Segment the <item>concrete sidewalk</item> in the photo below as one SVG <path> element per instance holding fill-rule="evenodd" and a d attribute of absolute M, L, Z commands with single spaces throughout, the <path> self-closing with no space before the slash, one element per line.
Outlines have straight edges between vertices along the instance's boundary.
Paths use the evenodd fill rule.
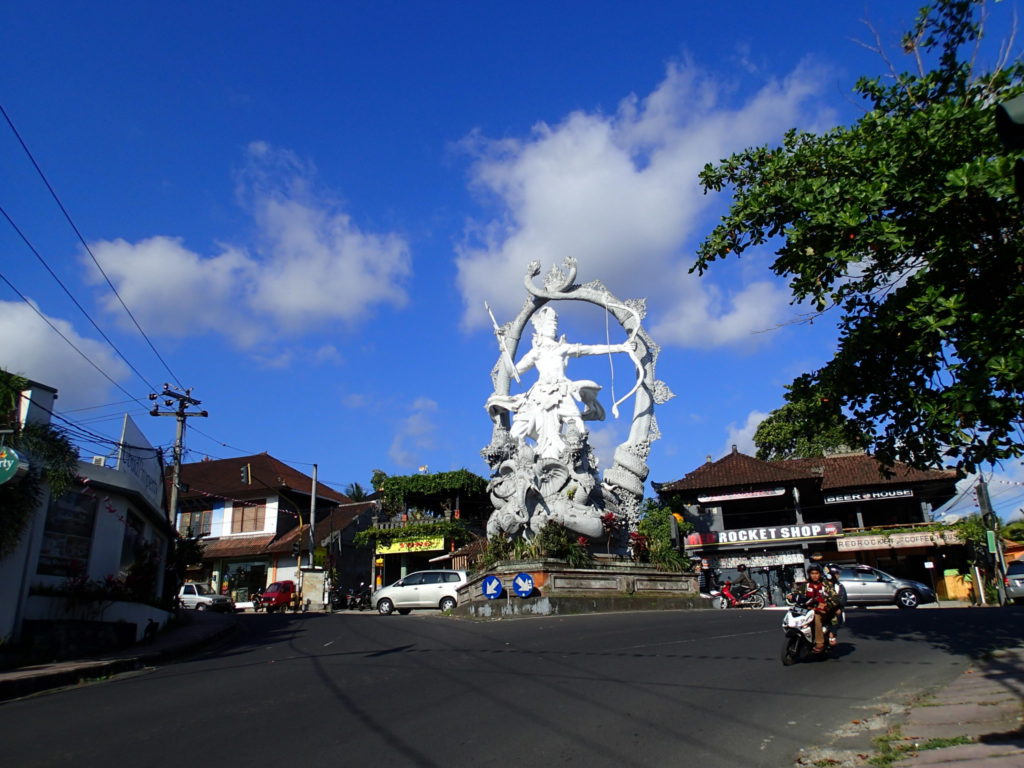
<path fill-rule="evenodd" d="M 943 690 L 912 707 L 899 731 L 900 739 L 889 743 L 893 750 L 908 750 L 905 756 L 891 764 L 896 768 L 967 766 L 974 768 L 998 768 L 1024 765 L 1024 646 L 996 652 L 986 659 L 975 663 Z M 967 743 L 933 749 L 927 747 L 961 739 Z"/>
<path fill-rule="evenodd" d="M 1024 644 L 1017 647 L 994 652 L 986 658 L 975 661 L 956 679 L 940 690 L 906 703 L 890 702 L 882 706 L 882 711 L 856 721 L 834 733 L 832 744 L 803 749 L 796 762 L 797 766 L 830 766 L 834 768 L 860 768 L 874 765 L 895 768 L 1017 768 L 1024 765 Z"/>
<path fill-rule="evenodd" d="M 159 633 L 153 640 L 136 644 L 123 649 L 89 658 L 22 667 L 0 672 L 0 702 L 6 701 L 46 690 L 63 687 L 169 661 L 192 653 L 209 644 L 225 638 L 237 629 L 238 623 L 233 615 L 196 611 L 184 611 L 175 625 Z"/>

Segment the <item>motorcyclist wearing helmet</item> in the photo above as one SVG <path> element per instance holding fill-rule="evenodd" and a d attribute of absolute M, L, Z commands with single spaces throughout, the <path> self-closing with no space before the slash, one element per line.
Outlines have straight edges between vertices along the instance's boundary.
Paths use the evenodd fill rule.
<path fill-rule="evenodd" d="M 839 567 L 833 563 L 829 563 L 825 568 L 825 579 L 831 582 L 838 599 L 838 604 L 833 613 L 832 623 L 834 631 L 845 624 L 845 607 L 847 603 L 847 595 L 846 590 L 840 579 L 841 572 Z M 833 630 L 832 644 L 835 644 L 835 634 Z"/>
<path fill-rule="evenodd" d="M 753 580 L 749 574 L 748 567 L 744 564 L 737 565 L 738 576 L 735 584 L 734 593 L 740 599 L 756 590 L 759 586 Z"/>
<path fill-rule="evenodd" d="M 806 567 L 807 581 L 803 591 L 808 606 L 814 608 L 814 642 L 813 653 L 820 653 L 824 651 L 826 639 L 825 634 L 825 627 L 831 624 L 835 611 L 839 604 L 838 595 L 831 581 L 825 578 L 823 567 L 813 562 Z"/>
<path fill-rule="evenodd" d="M 734 606 L 738 605 L 742 600 L 758 588 L 756 583 L 751 578 L 745 564 L 739 564 L 737 568 L 738 575 L 735 581 L 729 580 L 722 588 L 722 593 L 729 599 L 730 603 Z"/>

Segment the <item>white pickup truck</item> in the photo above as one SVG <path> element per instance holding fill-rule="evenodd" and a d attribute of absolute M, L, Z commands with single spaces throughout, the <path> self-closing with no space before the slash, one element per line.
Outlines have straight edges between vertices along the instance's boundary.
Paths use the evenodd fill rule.
<path fill-rule="evenodd" d="M 181 585 L 178 596 L 179 602 L 186 608 L 198 610 L 212 610 L 230 612 L 235 610 L 234 602 L 229 597 L 217 594 L 205 584 L 188 583 Z"/>

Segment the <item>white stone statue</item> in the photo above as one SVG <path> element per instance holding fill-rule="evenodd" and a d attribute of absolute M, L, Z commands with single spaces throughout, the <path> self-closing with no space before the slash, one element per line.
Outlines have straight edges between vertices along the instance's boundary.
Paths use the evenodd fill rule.
<path fill-rule="evenodd" d="M 558 459 L 566 447 L 562 431 L 572 426 L 580 436 L 587 433 L 583 421 L 604 420 L 604 410 L 596 398 L 601 386 L 590 380 L 571 381 L 565 373 L 569 358 L 632 351 L 631 343 L 595 345 L 567 343 L 565 336 L 557 337 L 557 314 L 552 308 L 544 306 L 536 312 L 531 321 L 535 329 L 531 349 L 514 365 L 517 376 L 536 368 L 538 380 L 527 392 L 514 395 L 492 395 L 485 404 L 493 420 L 499 420 L 502 410 L 515 414 L 509 436 L 520 442 L 530 438 L 537 442 L 536 452 L 541 458 Z M 584 404 L 582 413 L 577 403 Z"/>
<path fill-rule="evenodd" d="M 602 538 L 611 527 L 604 524 L 609 515 L 626 522 L 628 530 L 635 530 L 648 470 L 646 464 L 651 442 L 660 436 L 654 416 L 654 406 L 673 397 L 669 388 L 655 377 L 655 363 L 659 350 L 642 327 L 644 300 L 618 301 L 601 283 L 575 284 L 576 260 L 565 259 L 565 272 L 553 266 L 541 288 L 532 281 L 541 272 L 538 262 L 530 263 L 524 282 L 529 297 L 517 317 L 500 328 L 492 316 L 502 355 L 492 371 L 494 392 L 485 403 L 493 424 L 491 443 L 481 451 L 493 472 L 488 487 L 494 509 L 487 526 L 488 536 L 533 537 L 550 521 L 590 538 Z M 584 422 L 604 419 L 604 410 L 596 398 L 601 388 L 595 381 L 568 379 L 566 370 L 570 357 L 616 353 L 627 353 L 635 368 L 636 380 L 631 390 L 611 405 L 612 414 L 618 418 L 618 406 L 633 396 L 633 414 L 627 440 L 616 448 L 613 464 L 600 476 Z M 547 304 L 557 301 L 581 301 L 603 308 L 627 332 L 628 340 L 619 344 L 574 344 L 557 335 L 557 312 Z M 537 381 L 524 392 L 512 394 L 510 381 L 533 369 L 537 371 Z M 527 323 L 535 326 L 530 349 L 515 363 L 514 356 Z"/>

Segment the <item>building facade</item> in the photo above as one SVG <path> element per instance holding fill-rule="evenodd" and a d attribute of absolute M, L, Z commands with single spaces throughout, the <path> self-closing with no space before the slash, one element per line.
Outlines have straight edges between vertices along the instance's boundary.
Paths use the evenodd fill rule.
<path fill-rule="evenodd" d="M 803 577 L 803 566 L 813 554 L 828 562 L 869 564 L 898 576 L 934 583 L 949 569 L 965 567 L 965 552 L 951 532 L 932 532 L 931 512 L 953 497 L 958 476 L 954 470 L 916 470 L 900 463 L 889 471 L 867 453 L 836 454 L 818 458 L 762 461 L 734 450 L 720 460 L 706 463 L 676 481 L 653 484 L 661 498 L 677 497 L 686 507 L 685 517 L 695 528 L 684 541 L 687 553 L 729 576 L 738 565 L 746 564 L 779 604 L 788 587 Z"/>
<path fill-rule="evenodd" d="M 175 522 L 179 536 L 200 538 L 203 548 L 202 562 L 190 565 L 185 580 L 205 583 L 244 606 L 249 603 L 254 592 L 278 580 L 303 581 L 303 571 L 322 574 L 317 579 L 323 583 L 326 561 L 318 553 L 324 545 L 308 532 L 314 505 L 317 531 L 324 530 L 334 520 L 341 521 L 336 514 L 339 509 L 354 504 L 348 497 L 321 483 L 317 483 L 314 503 L 313 478 L 265 453 L 231 459 L 209 460 L 182 465 Z M 311 598 L 315 603 L 321 600 L 320 591 Z"/>
<path fill-rule="evenodd" d="M 0 560 L 0 579 L 7 587 L 8 599 L 0 601 L 0 638 L 7 638 L 42 655 L 57 657 L 133 642 L 166 623 L 170 615 L 164 589 L 173 532 L 164 513 L 160 455 L 125 414 L 121 438 L 112 454 L 77 462 L 78 482 L 59 497 L 52 497 L 46 489 L 15 548 Z M 21 396 L 17 418 L 20 424 L 35 423 L 48 424 L 57 398 L 57 390 L 31 381 Z"/>

